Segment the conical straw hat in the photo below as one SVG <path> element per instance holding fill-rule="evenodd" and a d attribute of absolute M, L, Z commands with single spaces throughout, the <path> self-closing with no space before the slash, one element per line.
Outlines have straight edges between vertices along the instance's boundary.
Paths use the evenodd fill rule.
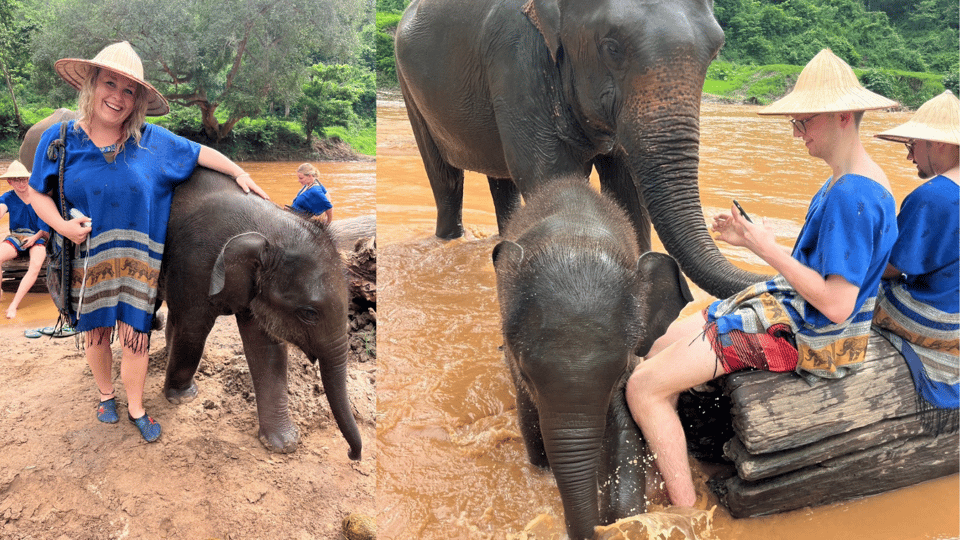
<path fill-rule="evenodd" d="M 898 106 L 896 102 L 866 89 L 859 82 L 851 67 L 828 49 L 823 49 L 803 69 L 792 91 L 779 100 L 759 111 L 760 115 L 783 115 L 873 110 Z"/>
<path fill-rule="evenodd" d="M 951 91 L 947 90 L 941 94 L 929 100 L 920 107 L 909 121 L 899 126 L 875 135 L 877 138 L 904 143 L 919 139 L 929 141 L 960 145 L 960 99 L 953 95 Z"/>
<path fill-rule="evenodd" d="M 58 60 L 55 64 L 55 69 L 60 76 L 75 88 L 79 90 L 90 69 L 96 67 L 107 69 L 127 77 L 140 84 L 147 91 L 148 108 L 146 114 L 150 116 L 161 116 L 169 112 L 169 106 L 161 94 L 151 85 L 144 80 L 142 63 L 139 57 L 128 42 L 124 41 L 109 45 L 103 49 L 91 60 L 68 58 Z"/>
<path fill-rule="evenodd" d="M 0 178 L 29 178 L 31 175 L 22 163 L 15 159 L 10 165 L 4 174 L 0 175 Z"/>

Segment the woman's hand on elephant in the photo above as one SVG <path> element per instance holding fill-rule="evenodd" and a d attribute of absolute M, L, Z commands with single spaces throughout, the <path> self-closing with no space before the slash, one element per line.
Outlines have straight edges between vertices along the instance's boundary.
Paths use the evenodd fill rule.
<path fill-rule="evenodd" d="M 235 180 L 239 186 L 243 189 L 246 194 L 252 191 L 266 200 L 270 200 L 269 196 L 262 188 L 257 185 L 248 173 L 243 173 L 236 177 Z"/>

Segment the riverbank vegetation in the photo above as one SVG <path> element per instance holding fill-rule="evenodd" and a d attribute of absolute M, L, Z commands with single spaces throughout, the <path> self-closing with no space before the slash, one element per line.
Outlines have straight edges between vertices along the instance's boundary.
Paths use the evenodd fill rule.
<path fill-rule="evenodd" d="M 63 0 L 53 3 L 36 0 L 6 0 L 0 4 L 0 72 L 5 90 L 0 97 L 0 155 L 13 156 L 27 128 L 59 107 L 75 108 L 76 92 L 56 75 L 52 63 L 63 57 L 92 58 L 106 43 L 129 40 L 143 60 L 146 78 L 170 101 L 171 114 L 154 120 L 180 134 L 212 146 L 237 159 L 307 159 L 342 158 L 352 153 L 375 154 L 375 31 L 374 6 L 371 0 L 218 0 L 214 2 L 159 0 L 143 5 L 122 0 Z"/>
<path fill-rule="evenodd" d="M 960 94 L 960 53 L 957 46 L 960 41 L 960 9 L 956 0 L 714 0 L 715 17 L 725 32 L 726 43 L 707 74 L 705 93 L 718 99 L 767 104 L 791 89 L 803 66 L 821 49 L 829 48 L 853 66 L 864 86 L 914 108 L 946 89 Z M 397 86 L 393 54 L 393 36 L 402 12 L 410 0 L 377 0 L 377 65 L 378 83 L 382 88 Z"/>

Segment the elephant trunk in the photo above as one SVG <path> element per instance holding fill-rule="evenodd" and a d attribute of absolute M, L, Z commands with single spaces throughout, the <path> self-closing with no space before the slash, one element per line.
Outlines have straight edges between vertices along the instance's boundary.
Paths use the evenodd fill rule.
<path fill-rule="evenodd" d="M 353 414 L 353 410 L 347 391 L 347 354 L 348 346 L 346 333 L 333 342 L 326 345 L 326 353 L 320 357 L 320 363 L 321 379 L 328 402 L 339 429 L 350 447 L 348 457 L 353 460 L 361 460 L 362 443 L 360 433 Z"/>
<path fill-rule="evenodd" d="M 593 539 L 594 527 L 600 525 L 598 482 L 597 478 L 606 418 L 605 414 L 593 415 L 564 413 L 541 416 L 541 430 L 548 459 L 561 495 L 567 532 L 571 540 Z"/>
<path fill-rule="evenodd" d="M 707 228 L 699 195 L 698 176 L 699 154 L 699 106 L 701 93 L 698 86 L 696 91 L 671 88 L 672 101 L 659 106 L 651 106 L 649 95 L 643 97 L 630 108 L 634 115 L 633 126 L 643 126 L 619 137 L 638 190 L 650 215 L 654 227 L 667 252 L 675 258 L 683 271 L 693 282 L 715 297 L 726 298 L 754 283 L 767 280 L 768 276 L 745 271 L 736 267 L 721 254 Z"/>

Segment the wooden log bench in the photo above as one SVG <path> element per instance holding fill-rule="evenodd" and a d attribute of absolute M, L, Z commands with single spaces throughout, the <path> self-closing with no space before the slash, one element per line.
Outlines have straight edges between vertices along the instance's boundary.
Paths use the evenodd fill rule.
<path fill-rule="evenodd" d="M 722 378 L 714 394 L 684 393 L 679 408 L 693 455 L 705 459 L 720 456 L 735 467 L 735 475 L 728 471 L 715 475 L 709 484 L 734 517 L 759 516 L 837 502 L 888 491 L 958 472 L 960 465 L 960 439 L 956 430 L 957 414 L 922 410 L 906 362 L 885 338 L 874 332 L 870 338 L 867 360 L 859 371 L 840 380 L 823 380 L 811 385 L 793 373 L 739 372 Z"/>
<path fill-rule="evenodd" d="M 1 287 L 3 291 L 15 292 L 28 269 L 29 265 L 29 256 L 26 252 L 16 258 L 2 264 L 3 276 Z M 46 262 L 45 260 L 39 274 L 34 284 L 31 288 L 29 292 L 47 292 L 46 281 Z"/>

